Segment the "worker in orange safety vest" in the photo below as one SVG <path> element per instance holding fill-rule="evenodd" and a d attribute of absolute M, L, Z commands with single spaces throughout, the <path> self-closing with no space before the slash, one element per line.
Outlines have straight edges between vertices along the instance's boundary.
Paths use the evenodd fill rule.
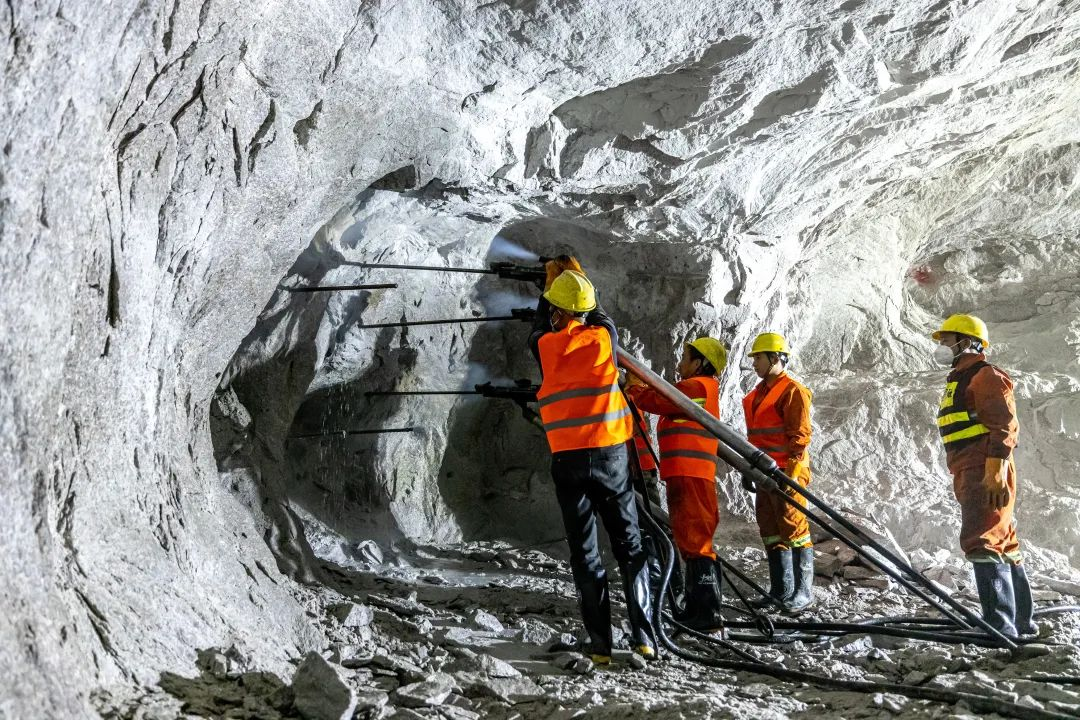
<path fill-rule="evenodd" d="M 718 439 L 698 423 L 686 417 L 678 407 L 628 372 L 627 393 L 634 404 L 643 411 L 660 415 L 657 431 L 660 459 L 660 476 L 666 488 L 671 529 L 680 555 L 686 565 L 685 586 L 685 607 L 678 619 L 693 629 L 705 632 L 721 631 L 723 627 L 720 586 L 716 571 L 716 555 L 712 542 L 720 519 L 715 484 Z M 719 375 L 726 366 L 727 350 L 719 340 L 703 336 L 685 345 L 677 369 L 680 380 L 675 387 L 715 417 L 719 417 Z"/>
<path fill-rule="evenodd" d="M 622 574 L 634 652 L 651 661 L 656 655 L 651 623 L 650 588 L 634 493 L 630 483 L 628 444 L 633 435 L 631 412 L 620 387 L 616 362 L 617 334 L 614 323 L 598 306 L 594 288 L 574 259 L 564 255 L 548 263 L 548 285 L 538 305 L 529 345 L 540 362 L 543 379 L 537 394 L 540 415 L 552 454 L 551 472 L 570 548 L 572 571 L 589 640 L 583 649 L 598 664 L 610 663 L 612 647 L 611 609 L 607 578 L 598 547 L 597 516 L 602 520 Z"/>
<path fill-rule="evenodd" d="M 1019 431 L 1012 379 L 1002 370 L 986 361 L 984 350 L 990 346 L 986 324 L 975 316 L 959 314 L 949 317 L 931 337 L 936 341 L 935 360 L 951 368 L 936 420 L 946 453 L 946 463 L 953 476 L 954 493 L 961 508 L 960 546 L 973 567 L 984 620 L 1007 637 L 1038 635 L 1031 590 L 1022 561 L 1014 514 L 1018 481 L 1013 453 L 1017 444 Z"/>
<path fill-rule="evenodd" d="M 754 341 L 749 355 L 753 360 L 753 368 L 760 381 L 742 401 L 749 441 L 772 458 L 783 471 L 800 486 L 807 487 L 811 480 L 808 449 L 811 439 L 811 392 L 786 372 L 790 352 L 786 339 L 777 333 L 761 333 Z M 809 525 L 805 514 L 786 502 L 780 493 L 785 493 L 805 509 L 806 498 L 794 490 L 757 488 L 755 498 L 755 514 L 767 555 L 770 580 L 769 596 L 789 614 L 797 613 L 813 604 L 814 557 Z M 772 601 L 762 597 L 754 603 L 764 607 Z M 754 486 L 744 479 L 744 487 L 753 492 Z"/>

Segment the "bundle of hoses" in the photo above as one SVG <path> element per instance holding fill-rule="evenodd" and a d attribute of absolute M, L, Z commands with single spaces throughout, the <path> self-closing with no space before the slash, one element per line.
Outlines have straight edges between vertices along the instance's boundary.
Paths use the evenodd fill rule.
<path fill-rule="evenodd" d="M 760 674 L 795 683 L 806 683 L 824 688 L 869 693 L 891 693 L 915 699 L 950 704 L 965 703 L 972 711 L 1030 720 L 1063 720 L 1076 718 L 1080 715 L 1044 710 L 1006 701 L 1001 698 L 939 688 L 901 684 L 837 679 L 790 669 L 767 663 L 734 646 L 731 642 L 696 632 L 671 620 L 670 615 L 665 616 L 665 607 L 669 601 L 667 590 L 675 561 L 675 549 L 670 539 L 644 506 L 639 503 L 639 512 L 648 530 L 662 546 L 663 557 L 661 583 L 654 600 L 653 615 L 653 631 L 663 648 L 682 659 L 715 668 Z M 736 660 L 698 653 L 681 647 L 670 637 L 665 626 L 665 620 L 669 620 L 683 633 L 701 640 L 709 641 L 743 658 Z"/>
<path fill-rule="evenodd" d="M 844 530 L 840 530 L 817 513 L 801 506 L 784 491 L 778 494 L 826 532 L 843 542 L 866 560 L 936 609 L 962 630 L 972 630 L 972 624 L 984 631 L 985 635 L 965 634 L 964 641 L 990 640 L 993 645 L 1016 649 L 1016 642 L 1005 636 L 863 531 L 785 475 L 773 460 L 631 356 L 620 353 L 619 363 L 678 407 L 688 417 L 701 425 L 718 439 L 718 455 L 760 488 L 776 488 L 801 494 Z M 953 704 L 963 702 L 974 710 L 1020 718 L 1071 718 L 1080 714 L 1056 713 L 971 693 L 910 685 L 841 680 L 770 665 L 737 648 L 729 641 L 696 632 L 671 620 L 684 634 L 719 646 L 745 659 L 730 660 L 689 651 L 676 645 L 666 633 L 664 612 L 675 556 L 673 543 L 643 504 L 640 513 L 649 531 L 664 548 L 662 580 L 654 601 L 654 631 L 661 644 L 678 657 L 709 666 L 738 671 L 755 672 L 795 682 L 806 682 L 822 687 L 868 692 L 894 693 L 912 698 Z M 868 626 L 838 623 L 832 628 L 820 627 L 820 633 L 867 632 Z M 938 635 L 905 628 L 905 632 L 925 635 L 920 639 L 935 640 Z M 763 596 L 765 591 L 751 583 Z"/>

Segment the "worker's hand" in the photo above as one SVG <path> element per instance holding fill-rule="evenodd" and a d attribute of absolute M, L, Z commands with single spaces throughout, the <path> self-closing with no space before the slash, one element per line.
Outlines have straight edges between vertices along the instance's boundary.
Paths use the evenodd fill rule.
<path fill-rule="evenodd" d="M 1009 502 L 1010 494 L 1007 482 L 1009 463 L 1008 459 L 988 457 L 985 462 L 983 481 L 983 486 L 986 493 L 988 505 L 992 508 L 999 509 L 1004 508 Z"/>
<path fill-rule="evenodd" d="M 624 389 L 628 390 L 636 386 L 644 386 L 645 384 L 642 380 L 632 373 L 628 371 L 625 374 Z"/>
<path fill-rule="evenodd" d="M 586 275 L 575 257 L 567 255 L 561 255 L 545 263 L 546 276 L 545 285 L 545 291 L 549 289 L 556 278 L 567 270 L 572 270 L 583 275 Z"/>
<path fill-rule="evenodd" d="M 752 493 L 756 492 L 756 487 L 752 480 L 746 475 L 741 475 L 741 484 L 744 490 L 748 492 Z"/>

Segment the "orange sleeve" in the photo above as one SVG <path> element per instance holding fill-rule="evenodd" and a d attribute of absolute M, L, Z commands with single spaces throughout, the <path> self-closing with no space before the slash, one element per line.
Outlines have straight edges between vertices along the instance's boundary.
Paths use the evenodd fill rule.
<path fill-rule="evenodd" d="M 680 408 L 653 389 L 644 385 L 635 385 L 628 388 L 627 393 L 632 401 L 641 411 L 663 416 L 674 417 L 682 417 L 683 413 Z M 700 382 L 691 378 L 677 383 L 675 387 L 689 397 L 702 397 L 705 393 L 705 388 Z"/>
<path fill-rule="evenodd" d="M 995 367 L 991 366 L 982 369 L 973 377 L 968 387 L 967 399 L 969 407 L 973 407 L 980 423 L 989 429 L 986 449 L 989 457 L 1007 459 L 1017 444 L 1019 426 L 1016 411 L 1012 380 L 1006 374 Z"/>
<path fill-rule="evenodd" d="M 805 463 L 807 450 L 811 440 L 811 426 L 810 409 L 812 398 L 810 391 L 802 386 L 793 383 L 778 403 L 781 409 L 788 446 L 787 447 L 789 457 L 793 460 Z"/>

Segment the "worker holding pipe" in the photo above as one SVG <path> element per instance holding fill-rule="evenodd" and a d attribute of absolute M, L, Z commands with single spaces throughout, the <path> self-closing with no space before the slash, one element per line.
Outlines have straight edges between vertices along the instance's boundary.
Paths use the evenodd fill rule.
<path fill-rule="evenodd" d="M 984 620 L 1008 638 L 1039 633 L 1033 618 L 1033 601 L 1020 550 L 1014 515 L 1017 481 L 1013 450 L 1017 446 L 1018 426 L 1012 380 L 1004 371 L 986 361 L 984 350 L 990 346 L 986 324 L 974 315 L 951 315 L 931 337 L 938 343 L 934 357 L 941 365 L 951 366 L 936 420 L 946 453 L 946 462 L 953 479 L 954 492 L 961 509 L 960 546 L 972 564 Z"/>
<path fill-rule="evenodd" d="M 808 449 L 811 441 L 811 392 L 786 372 L 790 351 L 786 338 L 776 333 L 767 332 L 756 336 L 749 354 L 760 383 L 742 400 L 748 439 L 755 447 L 769 455 L 788 476 L 802 487 L 807 487 L 811 480 Z M 754 602 L 760 608 L 776 600 L 787 614 L 797 613 L 813 604 L 814 557 L 809 524 L 805 514 L 784 501 L 778 493 L 786 493 L 805 509 L 807 499 L 793 490 L 756 488 L 755 514 L 767 555 L 770 581 L 769 598 L 762 598 Z M 753 485 L 744 479 L 745 488 L 754 492 Z"/>
<path fill-rule="evenodd" d="M 551 471 L 570 549 L 572 570 L 589 641 L 584 649 L 598 665 L 610 663 L 612 645 L 611 607 L 606 574 L 597 543 L 597 516 L 603 521 L 622 574 L 634 651 L 650 661 L 657 656 L 652 631 L 649 581 L 633 489 L 630 484 L 628 442 L 634 436 L 631 412 L 620 388 L 616 362 L 617 336 L 615 325 L 597 304 L 594 288 L 574 258 L 563 256 L 549 262 L 546 289 L 538 305 L 529 344 L 541 367 L 543 379 L 537 395 L 540 414 L 552 454 Z"/>
<path fill-rule="evenodd" d="M 680 555 L 686 566 L 684 599 L 685 607 L 678 619 L 691 628 L 705 632 L 722 631 L 721 593 L 712 541 L 720 518 L 715 487 L 718 439 L 698 423 L 686 417 L 679 408 L 632 374 L 627 373 L 627 392 L 632 402 L 642 411 L 660 415 L 657 431 L 660 459 L 660 478 L 665 483 L 672 534 Z M 680 379 L 675 387 L 715 417 L 719 417 L 719 375 L 726 366 L 727 350 L 720 341 L 710 337 L 702 337 L 684 345 L 677 371 Z"/>

